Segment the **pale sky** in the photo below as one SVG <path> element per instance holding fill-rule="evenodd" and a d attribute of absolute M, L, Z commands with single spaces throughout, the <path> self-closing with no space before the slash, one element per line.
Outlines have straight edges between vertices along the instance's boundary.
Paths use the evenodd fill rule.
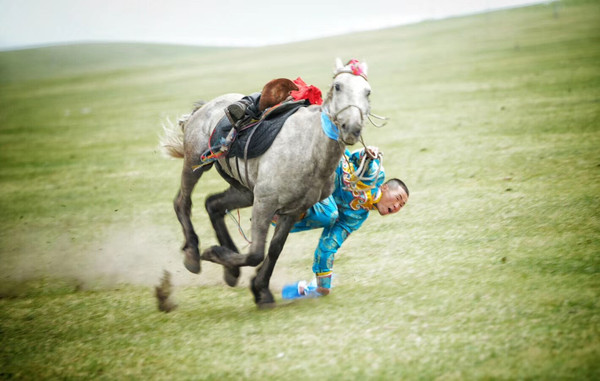
<path fill-rule="evenodd" d="M 532 0 L 348 0 L 341 1 L 317 0 L 282 1 L 250 0 L 5 0 L 0 0 L 0 50 L 49 44 L 83 42 L 153 42 L 196 45 L 231 46 L 263 46 L 388 27 L 425 20 L 548 1 Z"/>

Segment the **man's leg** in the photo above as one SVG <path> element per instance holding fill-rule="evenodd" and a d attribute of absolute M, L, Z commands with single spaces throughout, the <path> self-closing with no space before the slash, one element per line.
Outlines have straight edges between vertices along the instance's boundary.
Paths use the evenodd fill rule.
<path fill-rule="evenodd" d="M 238 129 L 247 122 L 253 118 L 257 118 L 261 115 L 258 109 L 258 103 L 260 99 L 260 93 L 255 93 L 248 96 L 245 96 L 241 99 L 231 104 L 225 108 L 225 114 L 234 128 Z"/>
<path fill-rule="evenodd" d="M 334 224 L 338 217 L 338 210 L 332 195 L 312 206 L 301 220 L 295 224 L 291 231 L 292 233 L 297 232 L 315 229 L 328 227 Z"/>
<path fill-rule="evenodd" d="M 246 99 L 242 99 L 235 102 L 226 107 L 225 113 L 230 122 L 234 128 L 238 122 L 243 119 L 246 113 L 246 110 L 249 104 Z"/>

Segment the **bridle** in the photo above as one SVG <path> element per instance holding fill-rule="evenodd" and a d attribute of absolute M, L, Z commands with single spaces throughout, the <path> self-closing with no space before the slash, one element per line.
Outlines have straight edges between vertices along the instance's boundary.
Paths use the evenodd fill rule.
<path fill-rule="evenodd" d="M 336 112 L 334 115 L 328 114 L 328 115 L 333 123 L 334 123 L 339 130 L 341 127 L 339 123 L 338 116 L 339 114 L 348 109 L 353 107 L 357 108 L 360 114 L 361 125 L 363 124 L 364 120 L 363 112 L 361 108 L 353 104 L 349 104 Z"/>
<path fill-rule="evenodd" d="M 353 104 L 349 104 L 336 112 L 333 116 L 329 111 L 329 108 L 326 109 L 326 113 L 329 118 L 338 129 L 342 129 L 341 128 L 338 118 L 338 115 L 344 111 L 353 107 L 358 109 L 360 114 L 361 126 L 364 122 L 364 114 L 362 109 L 358 106 Z M 371 113 L 369 109 L 367 116 L 370 123 L 377 128 L 384 127 L 387 123 L 388 118 Z M 368 78 L 362 71 L 358 72 L 348 69 L 343 69 L 335 74 L 332 79 L 334 79 L 341 74 L 350 74 L 362 77 L 366 81 L 368 82 Z M 376 119 L 383 120 L 383 123 L 377 124 L 370 118 L 372 117 Z M 361 135 L 361 143 L 362 141 L 362 133 Z"/>

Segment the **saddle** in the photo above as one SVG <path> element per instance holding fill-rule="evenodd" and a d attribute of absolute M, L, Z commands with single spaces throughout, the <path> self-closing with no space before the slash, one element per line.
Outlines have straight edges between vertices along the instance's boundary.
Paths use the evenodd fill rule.
<path fill-rule="evenodd" d="M 211 152 L 220 151 L 224 144 L 228 144 L 226 151 L 228 157 L 238 157 L 246 159 L 250 159 L 260 156 L 269 148 L 285 122 L 293 114 L 300 108 L 310 105 L 307 100 L 294 101 L 290 100 L 268 108 L 263 112 L 258 120 L 253 119 L 250 123 L 239 128 L 235 137 L 230 143 L 225 141 L 233 127 L 227 117 L 223 117 L 218 123 L 210 139 Z M 263 96 L 259 94 L 250 97 L 258 103 Z"/>
<path fill-rule="evenodd" d="M 192 168 L 196 169 L 211 163 L 223 156 L 243 158 L 245 160 L 257 157 L 266 152 L 273 142 L 286 120 L 300 108 L 322 103 L 320 90 L 313 86 L 307 86 L 301 78 L 292 81 L 284 78 L 279 78 L 268 82 L 263 88 L 261 92 L 252 94 L 243 98 L 244 102 L 248 104 L 246 111 L 246 117 L 242 125 L 233 126 L 226 115 L 218 122 L 210 138 L 209 144 L 210 148 L 202 155 L 200 164 Z"/>

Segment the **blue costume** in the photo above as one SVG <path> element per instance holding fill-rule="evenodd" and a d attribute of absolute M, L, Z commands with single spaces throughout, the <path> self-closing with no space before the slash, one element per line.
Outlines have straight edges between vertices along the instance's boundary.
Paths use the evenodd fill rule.
<path fill-rule="evenodd" d="M 335 172 L 335 187 L 332 195 L 311 207 L 303 218 L 295 224 L 291 232 L 296 232 L 319 228 L 324 228 L 315 252 L 312 270 L 316 274 L 319 287 L 330 288 L 333 263 L 335 254 L 347 237 L 354 231 L 359 229 L 368 216 L 370 211 L 376 209 L 375 205 L 381 198 L 381 192 L 380 188 L 384 181 L 385 175 L 379 159 L 370 159 L 363 149 L 351 153 L 347 148 Z M 360 181 L 356 176 L 357 170 L 361 169 L 361 162 L 364 169 L 360 171 L 361 175 Z"/>

